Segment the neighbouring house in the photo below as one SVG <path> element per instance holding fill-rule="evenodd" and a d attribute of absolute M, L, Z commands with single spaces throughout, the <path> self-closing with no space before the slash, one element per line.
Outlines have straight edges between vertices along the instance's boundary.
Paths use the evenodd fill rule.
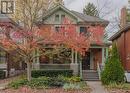
<path fill-rule="evenodd" d="M 129 19 L 130 17 L 128 13 L 130 13 L 128 11 L 130 10 L 126 10 L 128 9 L 124 7 L 123 9 L 122 7 L 121 14 L 121 30 L 120 30 L 109 39 L 114 43 L 116 43 L 116 44 L 118 48 L 119 53 L 123 67 L 124 67 L 125 71 L 130 72 L 130 20 Z"/>
<path fill-rule="evenodd" d="M 62 51 L 60 55 L 64 56 L 61 58 L 60 59 L 57 55 L 53 55 L 51 58 L 47 56 L 42 56 L 35 59 L 33 65 L 33 69 L 72 69 L 74 73 L 74 75 L 78 75 L 80 70 L 80 74 L 82 74 L 83 78 L 86 79 L 99 79 L 98 74 L 99 71 L 100 73 L 100 67 L 102 64 L 103 66 L 105 61 L 108 56 L 108 48 L 110 44 L 105 36 L 105 32 L 104 30 L 104 35 L 102 35 L 100 36 L 102 40 L 102 44 L 99 44 L 91 42 L 91 46 L 89 50 L 87 52 L 86 50 L 85 56 L 80 57 L 78 53 L 75 51 L 68 50 Z M 74 11 L 72 11 L 68 9 L 64 6 L 60 4 L 58 4 L 58 5 L 54 7 L 47 11 L 46 15 L 38 22 L 38 26 L 42 29 L 46 29 L 45 28 L 51 29 L 53 27 L 57 32 L 60 27 L 61 29 L 61 25 L 64 18 L 67 18 L 73 22 L 73 26 L 74 24 L 76 27 L 77 32 L 87 32 L 87 27 L 92 26 L 100 26 L 104 28 L 106 28 L 106 27 L 109 23 L 108 21 L 95 17 L 87 15 Z M 14 69 L 17 70 L 17 66 L 12 66 L 14 67 L 10 67 L 10 69 Z M 21 68 L 21 69 L 26 66 L 24 66 L 22 67 L 22 64 L 18 64 Z M 49 45 L 48 44 L 47 49 L 50 49 L 51 46 Z M 86 77 L 86 74 L 90 74 L 90 77 Z M 91 73 L 94 73 L 94 76 L 91 76 Z M 7 65 L 12 65 L 11 63 Z M 8 61 L 10 61 L 9 59 Z M 37 53 L 38 55 L 38 52 Z"/>
<path fill-rule="evenodd" d="M 6 75 L 7 77 L 10 76 L 15 76 L 13 75 L 18 74 L 22 71 L 25 70 L 26 65 L 25 64 L 22 60 L 21 62 L 20 59 L 15 56 L 18 55 L 14 52 L 8 53 L 1 48 L 3 47 L 0 47 L 0 70 L 2 70 L 6 71 Z M 14 26 L 17 27 L 16 23 L 13 22 L 8 16 L 4 14 L 0 14 L 0 34 L 1 32 L 1 31 L 5 29 L 5 26 L 7 29 L 7 26 L 13 28 Z M 3 37 L 1 36 L 0 36 L 1 39 Z"/>

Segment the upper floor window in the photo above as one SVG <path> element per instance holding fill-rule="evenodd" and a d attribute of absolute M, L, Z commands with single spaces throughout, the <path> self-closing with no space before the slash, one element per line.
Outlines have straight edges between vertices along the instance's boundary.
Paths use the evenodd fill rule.
<path fill-rule="evenodd" d="M 80 27 L 80 33 L 87 33 L 87 28 L 85 27 Z"/>
<path fill-rule="evenodd" d="M 59 20 L 59 15 L 57 13 L 55 16 L 55 21 L 58 22 L 59 22 L 60 18 Z"/>
<path fill-rule="evenodd" d="M 55 31 L 59 32 L 60 30 L 64 30 L 66 28 L 62 26 L 56 26 L 55 29 Z"/>

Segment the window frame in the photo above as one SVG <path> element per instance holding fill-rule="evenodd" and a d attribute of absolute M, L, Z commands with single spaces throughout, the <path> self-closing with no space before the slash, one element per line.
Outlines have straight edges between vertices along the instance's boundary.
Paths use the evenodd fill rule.
<path fill-rule="evenodd" d="M 59 14 L 55 14 L 55 22 L 59 22 L 60 20 L 60 15 Z"/>
<path fill-rule="evenodd" d="M 14 1 L 1 1 L 1 14 L 13 14 L 14 12 Z M 11 6 L 8 5 L 11 4 Z M 11 8 L 11 10 L 8 9 Z M 5 12 L 4 10 L 5 8 Z M 5 6 L 4 7 L 4 5 L 5 5 Z"/>

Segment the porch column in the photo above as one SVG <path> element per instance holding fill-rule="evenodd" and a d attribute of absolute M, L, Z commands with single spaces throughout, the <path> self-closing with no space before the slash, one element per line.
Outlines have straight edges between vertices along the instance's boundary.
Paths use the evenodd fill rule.
<path fill-rule="evenodd" d="M 37 49 L 34 53 L 34 57 L 37 57 L 33 59 L 33 69 L 38 69 L 36 70 L 40 69 L 40 66 L 39 55 L 40 57 L 39 53 L 39 49 Z"/>
<path fill-rule="evenodd" d="M 104 65 L 105 61 L 104 63 L 105 59 L 104 54 L 105 50 L 106 49 L 102 48 L 102 65 Z"/>
<path fill-rule="evenodd" d="M 72 69 L 73 70 L 73 75 L 77 76 L 78 75 L 78 62 L 77 62 L 78 53 L 72 49 L 72 61 L 70 65 L 70 69 Z M 76 61 L 74 62 L 74 61 Z M 75 54 L 75 55 L 74 54 Z M 75 60 L 74 60 L 75 59 Z"/>
<path fill-rule="evenodd" d="M 74 64 L 74 50 L 72 48 L 71 53 L 71 58 L 72 56 L 71 60 L 71 64 Z"/>
<path fill-rule="evenodd" d="M 109 54 L 108 53 L 109 49 L 108 51 L 108 48 L 106 48 L 106 59 L 107 59 Z"/>
<path fill-rule="evenodd" d="M 75 64 L 79 63 L 77 62 L 78 60 L 78 54 L 76 50 L 75 53 Z"/>

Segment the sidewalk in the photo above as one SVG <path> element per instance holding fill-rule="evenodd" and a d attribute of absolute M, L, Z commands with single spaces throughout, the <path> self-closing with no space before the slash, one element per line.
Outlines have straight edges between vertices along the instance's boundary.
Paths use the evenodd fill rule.
<path fill-rule="evenodd" d="M 6 88 L 8 84 L 9 83 L 2 83 L 4 84 L 0 84 L 0 90 L 2 90 Z"/>
<path fill-rule="evenodd" d="M 105 90 L 100 81 L 87 81 L 88 86 L 92 89 L 92 92 L 90 93 L 109 93 L 107 92 L 109 91 Z"/>

